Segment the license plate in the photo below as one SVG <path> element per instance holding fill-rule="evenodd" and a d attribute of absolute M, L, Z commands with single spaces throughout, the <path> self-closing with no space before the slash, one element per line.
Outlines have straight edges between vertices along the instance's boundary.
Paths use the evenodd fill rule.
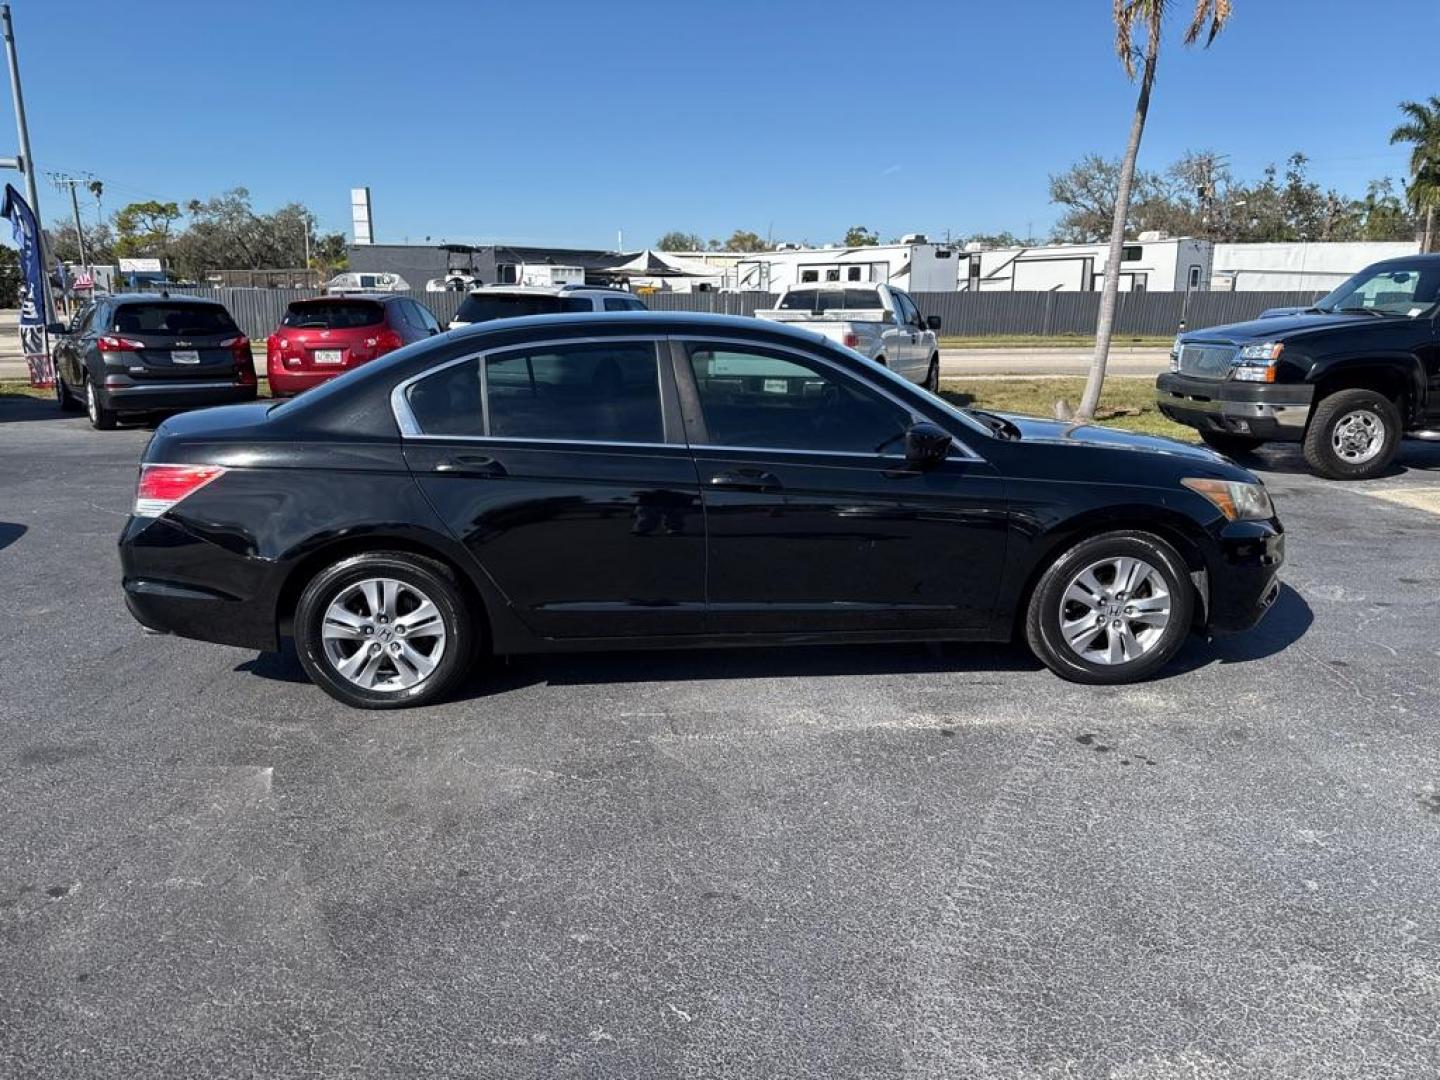
<path fill-rule="evenodd" d="M 313 355 L 315 363 L 324 364 L 339 364 L 343 362 L 343 350 L 335 349 L 331 350 L 315 350 Z"/>
<path fill-rule="evenodd" d="M 198 351 L 194 350 L 175 350 L 171 352 L 171 359 L 174 364 L 199 364 L 199 358 Z"/>

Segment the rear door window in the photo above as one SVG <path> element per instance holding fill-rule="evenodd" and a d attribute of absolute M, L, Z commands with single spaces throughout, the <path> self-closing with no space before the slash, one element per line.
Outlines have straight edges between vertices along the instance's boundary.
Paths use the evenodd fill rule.
<path fill-rule="evenodd" d="M 161 302 L 126 303 L 115 310 L 112 331 L 122 334 L 181 337 L 239 333 L 238 328 L 226 309 L 216 304 L 169 303 Z"/>
<path fill-rule="evenodd" d="M 627 297 L 606 297 L 604 301 L 604 310 L 609 311 L 625 311 L 648 310 L 643 303 L 633 298 Z"/>
<path fill-rule="evenodd" d="M 417 380 L 406 390 L 406 402 L 422 434 L 588 442 L 659 443 L 664 441 L 656 347 L 651 341 L 537 346 L 486 357 L 483 372 L 478 359 L 463 361 Z"/>
<path fill-rule="evenodd" d="M 383 306 L 375 301 L 350 299 L 299 301 L 288 306 L 281 325 L 296 329 L 352 329 L 376 325 L 384 321 Z"/>

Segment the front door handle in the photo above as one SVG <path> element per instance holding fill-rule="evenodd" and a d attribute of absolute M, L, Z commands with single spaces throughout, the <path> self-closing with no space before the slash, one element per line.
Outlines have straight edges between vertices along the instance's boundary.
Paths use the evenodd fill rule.
<path fill-rule="evenodd" d="M 777 476 L 767 471 L 756 469 L 741 469 L 733 471 L 715 474 L 710 477 L 711 487 L 737 491 L 748 491 L 765 493 L 781 491 L 782 486 Z"/>
<path fill-rule="evenodd" d="M 439 462 L 434 466 L 436 472 L 452 472 L 496 478 L 507 476 L 507 471 L 501 462 L 488 455 L 460 454 Z"/>

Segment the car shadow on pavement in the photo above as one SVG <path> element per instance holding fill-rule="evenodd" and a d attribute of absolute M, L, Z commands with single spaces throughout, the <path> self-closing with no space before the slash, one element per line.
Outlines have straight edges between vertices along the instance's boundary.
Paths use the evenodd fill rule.
<path fill-rule="evenodd" d="M 1042 666 L 1020 645 L 955 643 L 711 648 L 704 649 L 531 654 L 486 660 L 477 665 L 449 700 L 481 698 L 542 684 L 571 686 L 628 683 L 753 679 L 837 677 L 860 675 L 906 675 L 1038 671 Z M 261 653 L 233 669 L 275 681 L 304 683 L 308 681 L 289 640 L 280 652 Z"/>
<path fill-rule="evenodd" d="M 0 550 L 4 550 L 15 542 L 28 531 L 26 525 L 10 522 L 0 521 Z"/>
<path fill-rule="evenodd" d="M 51 397 L 36 397 L 24 394 L 0 393 L 0 423 L 39 421 L 51 421 L 83 419 L 84 413 L 63 413 Z"/>
<path fill-rule="evenodd" d="M 1022 643 L 1007 644 L 973 643 L 909 643 L 874 645 L 719 647 L 701 649 L 530 654 L 490 659 L 478 664 L 448 700 L 474 700 L 539 685 L 574 686 L 630 683 L 900 675 L 1036 673 L 1044 669 Z M 1161 681 L 1217 664 L 1245 663 L 1275 655 L 1300 639 L 1313 622 L 1313 611 L 1295 589 L 1282 584 L 1281 593 L 1265 619 L 1253 630 L 1207 641 L 1193 636 L 1177 656 L 1156 678 Z M 305 683 L 309 682 L 289 639 L 278 652 L 260 653 L 232 669 L 276 682 Z"/>
<path fill-rule="evenodd" d="M 1192 636 L 1174 660 L 1157 675 L 1158 681 L 1186 674 L 1214 664 L 1226 665 L 1256 661 L 1278 654 L 1302 638 L 1314 622 L 1314 613 L 1301 594 L 1288 585 L 1282 584 L 1280 593 L 1271 609 L 1256 627 L 1239 633 L 1217 636 L 1208 641 L 1198 636 Z"/>
<path fill-rule="evenodd" d="M 1304 458 L 1302 448 L 1297 444 L 1282 443 L 1266 445 L 1257 451 L 1232 457 L 1236 463 L 1253 471 L 1289 475 L 1314 475 Z M 1402 442 L 1393 462 L 1378 478 L 1383 479 L 1398 477 L 1411 472 L 1440 471 L 1440 442 L 1408 439 Z"/>

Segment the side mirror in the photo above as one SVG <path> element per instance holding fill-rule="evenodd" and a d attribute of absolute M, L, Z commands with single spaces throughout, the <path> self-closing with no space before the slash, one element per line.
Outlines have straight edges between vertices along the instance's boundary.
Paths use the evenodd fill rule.
<path fill-rule="evenodd" d="M 61 336 L 69 334 L 68 328 L 65 324 L 58 322 L 53 322 L 46 325 L 46 333 L 53 336 Z"/>
<path fill-rule="evenodd" d="M 926 470 L 944 461 L 953 442 L 952 434 L 930 421 L 921 421 L 910 425 L 905 434 L 905 453 L 907 467 L 919 471 Z"/>
<path fill-rule="evenodd" d="M 925 318 L 925 323 L 928 329 L 934 331 L 940 331 L 942 324 L 942 320 L 940 316 L 934 315 L 930 315 Z"/>

